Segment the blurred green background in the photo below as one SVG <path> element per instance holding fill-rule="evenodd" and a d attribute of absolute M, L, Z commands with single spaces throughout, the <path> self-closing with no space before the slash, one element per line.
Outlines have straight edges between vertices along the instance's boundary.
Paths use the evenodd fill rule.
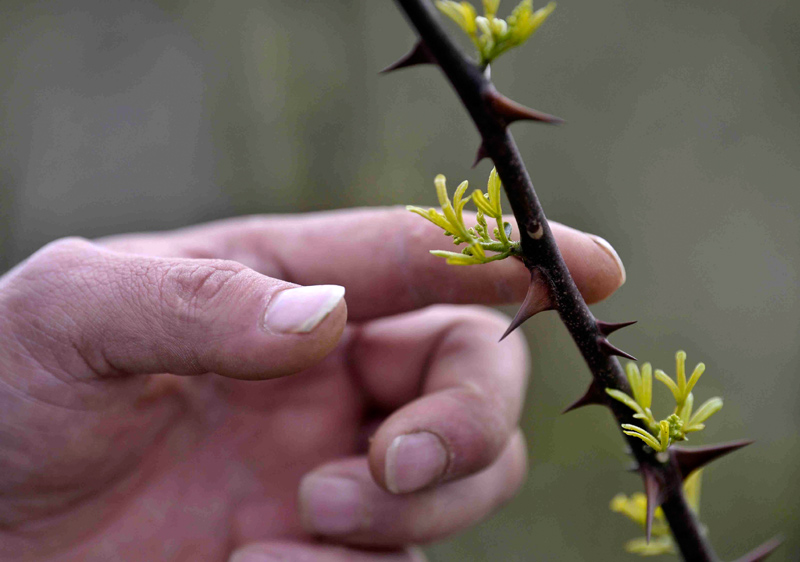
<path fill-rule="evenodd" d="M 596 316 L 611 321 L 639 319 L 639 326 L 615 336 L 614 343 L 671 373 L 678 348 L 708 365 L 697 399 L 723 394 L 726 406 L 693 443 L 752 438 L 757 443 L 707 469 L 701 515 L 720 554 L 730 560 L 779 532 L 788 540 L 772 560 L 797 560 L 800 549 L 800 379 L 798 371 L 800 247 L 800 4 L 795 0 L 608 0 L 565 0 L 527 46 L 498 60 L 492 71 L 499 90 L 521 102 L 565 118 L 566 126 L 516 125 L 513 130 L 549 217 L 605 237 L 617 248 L 627 267 L 628 283 L 609 301 L 594 307 Z M 298 212 L 356 206 L 435 203 L 432 179 L 438 173 L 483 184 L 491 165 L 468 169 L 478 143 L 476 132 L 439 72 L 429 67 L 379 77 L 376 72 L 410 48 L 414 36 L 391 1 L 211 1 L 77 0 L 69 2 L 2 0 L 0 16 L 0 271 L 8 268 L 50 240 L 67 235 L 95 236 L 136 230 L 169 229 L 221 217 L 253 213 Z M 635 526 L 607 509 L 613 494 L 640 490 L 639 478 L 624 471 L 628 459 L 608 413 L 592 407 L 563 417 L 557 413 L 583 390 L 590 378 L 577 352 L 552 312 L 526 324 L 534 359 L 524 424 L 530 447 L 531 475 L 523 492 L 494 518 L 453 540 L 427 549 L 432 560 L 636 560 L 622 551 L 622 542 L 640 534 Z"/>

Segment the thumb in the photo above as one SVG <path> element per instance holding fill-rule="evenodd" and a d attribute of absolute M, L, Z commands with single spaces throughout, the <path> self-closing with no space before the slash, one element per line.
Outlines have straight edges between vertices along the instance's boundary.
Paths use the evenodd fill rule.
<path fill-rule="evenodd" d="M 266 379 L 294 373 L 316 364 L 336 346 L 345 325 L 347 316 L 343 287 L 337 285 L 299 286 L 262 275 L 235 262 L 218 260 L 165 259 L 112 252 L 80 239 L 66 239 L 47 246 L 0 280 L 0 314 L 11 320 L 17 341 L 28 342 L 40 364 L 54 363 L 74 376 L 170 373 L 189 375 L 211 372 L 238 379 Z"/>

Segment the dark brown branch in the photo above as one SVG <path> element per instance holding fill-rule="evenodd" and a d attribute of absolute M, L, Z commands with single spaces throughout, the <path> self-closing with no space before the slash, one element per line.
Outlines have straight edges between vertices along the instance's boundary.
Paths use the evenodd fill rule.
<path fill-rule="evenodd" d="M 445 33 L 430 3 L 424 0 L 396 0 L 468 111 L 480 134 L 482 141 L 480 156 L 487 155 L 492 159 L 505 189 L 519 227 L 524 262 L 533 275 L 537 270 L 549 284 L 552 307 L 556 309 L 588 365 L 597 387 L 617 389 L 630 393 L 630 389 L 621 367 L 613 356 L 620 350 L 608 347 L 603 326 L 598 325 L 571 277 L 559 251 L 516 145 L 508 129 L 509 115 L 497 102 L 500 97 L 493 85 L 479 67 L 462 54 Z M 682 488 L 682 476 L 676 462 L 671 458 L 662 463 L 638 439 L 625 436 L 641 471 L 659 482 L 662 507 L 685 561 L 716 561 L 717 557 L 700 529 L 700 525 L 685 499 Z M 629 408 L 614 400 L 604 402 L 612 411 L 618 423 L 637 423 Z M 551 122 L 554 118 L 538 112 L 531 113 Z"/>

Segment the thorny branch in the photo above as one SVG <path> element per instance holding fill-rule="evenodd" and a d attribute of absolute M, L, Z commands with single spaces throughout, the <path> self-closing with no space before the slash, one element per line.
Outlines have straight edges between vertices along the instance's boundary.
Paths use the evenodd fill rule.
<path fill-rule="evenodd" d="M 519 152 L 508 127 L 513 121 L 528 120 L 559 123 L 561 119 L 523 107 L 499 94 L 490 80 L 486 71 L 466 57 L 445 33 L 430 4 L 425 0 L 396 0 L 420 38 L 413 51 L 385 71 L 421 64 L 435 64 L 442 70 L 469 113 L 482 137 L 475 163 L 486 157 L 491 158 L 502 181 L 519 227 L 523 262 L 531 273 L 531 284 L 543 282 L 549 288 L 550 304 L 558 313 L 586 361 L 593 377 L 587 393 L 565 411 L 589 404 L 602 404 L 610 409 L 619 424 L 638 424 L 630 409 L 606 396 L 605 389 L 616 389 L 630 394 L 629 385 L 616 356 L 632 357 L 610 344 L 607 336 L 631 323 L 612 324 L 596 320 L 583 299 L 570 274 L 560 253 Z M 683 493 L 682 481 L 692 471 L 722 455 L 748 443 L 743 442 L 693 449 L 674 447 L 666 454 L 655 455 L 638 439 L 625 436 L 643 479 L 648 500 L 648 538 L 654 509 L 661 505 L 683 558 L 688 561 L 718 561 Z M 506 334 L 513 330 L 533 314 L 526 299 Z M 741 560 L 757 560 L 755 551 Z"/>

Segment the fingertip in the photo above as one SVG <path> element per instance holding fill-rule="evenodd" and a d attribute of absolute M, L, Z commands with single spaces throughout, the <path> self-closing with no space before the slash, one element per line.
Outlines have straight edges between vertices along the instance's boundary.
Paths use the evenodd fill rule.
<path fill-rule="evenodd" d="M 294 323 L 300 330 L 290 330 L 280 333 L 266 327 L 266 319 L 262 321 L 261 333 L 256 339 L 268 336 L 269 341 L 266 348 L 247 338 L 227 345 L 224 355 L 224 362 L 227 366 L 215 371 L 219 374 L 245 380 L 261 380 L 277 378 L 298 373 L 319 363 L 337 347 L 346 326 L 347 318 L 347 307 L 343 298 L 311 329 L 307 329 L 307 325 Z M 252 365 L 252 370 L 244 369 L 236 357 Z"/>
<path fill-rule="evenodd" d="M 272 296 L 264 316 L 264 328 L 275 334 L 306 334 L 315 330 L 335 309 L 340 309 L 344 302 L 345 288 L 339 285 L 312 285 L 289 288 L 285 289 Z"/>
<path fill-rule="evenodd" d="M 297 372 L 318 363 L 337 346 L 347 323 L 348 311 L 344 295 L 344 287 L 332 285 L 291 288 L 273 296 L 264 315 L 264 330 L 271 336 L 276 336 L 276 341 L 283 343 L 287 351 L 287 369 L 291 372 Z M 275 308 L 283 318 L 274 320 Z M 287 306 L 296 308 L 287 310 Z"/>
<path fill-rule="evenodd" d="M 596 303 L 607 298 L 623 285 L 626 280 L 626 271 L 623 263 L 618 253 L 608 241 L 598 235 L 583 232 L 558 223 L 551 223 L 551 227 L 556 238 L 561 252 L 573 278 L 581 293 L 588 304 Z"/>
<path fill-rule="evenodd" d="M 449 453 L 442 439 L 435 434 L 425 431 L 396 436 L 386 451 L 384 482 L 389 491 L 396 494 L 408 493 L 420 490 L 433 484 L 444 474 L 449 463 Z"/>
<path fill-rule="evenodd" d="M 594 245 L 594 253 L 601 258 L 596 260 L 596 270 L 591 278 L 592 282 L 586 284 L 585 288 L 578 287 L 584 292 L 587 303 L 592 304 L 606 299 L 619 289 L 626 282 L 626 270 L 618 253 L 608 241 L 594 234 L 586 234 Z"/>
<path fill-rule="evenodd" d="M 619 255 L 612 245 L 606 240 L 598 235 L 588 234 L 588 235 L 611 259 L 616 267 L 619 278 L 617 288 L 623 285 L 626 280 L 626 271 L 623 263 Z"/>
<path fill-rule="evenodd" d="M 356 478 L 330 471 L 315 471 L 306 475 L 301 482 L 298 491 L 301 520 L 306 530 L 314 535 L 339 536 L 355 533 L 367 526 L 369 519 L 366 496 L 361 484 Z"/>
<path fill-rule="evenodd" d="M 384 422 L 372 441 L 368 455 L 371 473 L 376 483 L 389 492 L 401 495 L 419 491 L 477 473 L 494 463 L 508 441 L 509 431 L 505 413 L 498 412 L 483 394 L 474 390 L 454 388 L 428 395 L 408 404 Z"/>
<path fill-rule="evenodd" d="M 281 352 L 276 356 L 282 359 L 274 363 L 275 369 L 267 378 L 274 378 L 298 373 L 319 363 L 335 349 L 339 343 L 347 323 L 347 307 L 343 298 L 334 307 L 314 328 L 307 332 L 286 333 L 285 353 Z"/>
<path fill-rule="evenodd" d="M 242 317 L 240 330 L 230 330 L 222 337 L 209 342 L 202 352 L 203 363 L 213 372 L 228 377 L 244 380 L 266 380 L 295 374 L 316 365 L 335 349 L 344 331 L 348 319 L 343 287 L 336 285 L 297 286 L 274 280 L 253 272 L 247 272 L 252 281 L 248 295 L 237 305 Z"/>

